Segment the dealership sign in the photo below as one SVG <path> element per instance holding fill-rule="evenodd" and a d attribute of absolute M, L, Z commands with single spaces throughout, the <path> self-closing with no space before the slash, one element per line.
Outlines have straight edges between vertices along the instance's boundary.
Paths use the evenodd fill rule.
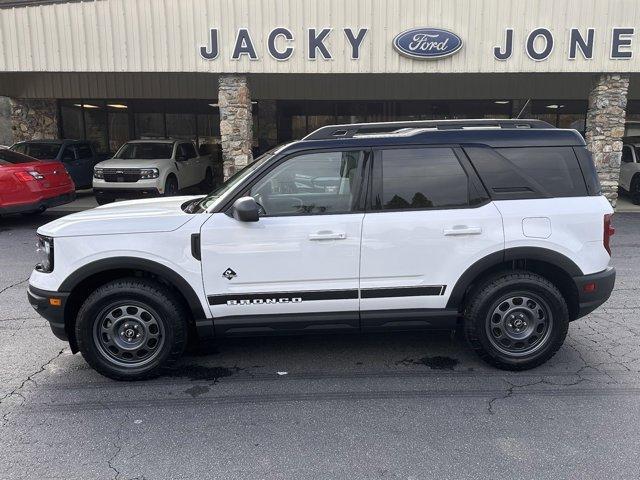
<path fill-rule="evenodd" d="M 453 54 L 459 51 L 462 47 L 463 43 L 461 38 L 457 35 L 449 31 L 435 28 L 419 28 L 405 31 L 397 35 L 393 40 L 393 44 L 396 50 L 402 55 L 418 59 L 435 59 L 445 57 Z"/>
<path fill-rule="evenodd" d="M 606 37 L 609 59 L 614 60 L 633 59 L 632 42 L 636 29 L 632 27 L 615 27 L 607 32 L 598 32 L 593 28 L 582 29 L 576 28 L 556 32 L 544 27 L 539 27 L 527 32 L 517 32 L 512 28 L 506 28 L 503 37 L 496 39 L 491 53 L 496 60 L 505 61 L 510 59 L 515 49 L 515 34 L 519 33 L 524 39 L 521 47 L 530 59 L 537 62 L 546 60 L 551 56 L 558 38 L 564 35 L 567 48 L 567 58 L 572 61 L 580 56 L 587 61 L 593 58 L 595 42 L 604 43 L 600 38 Z M 452 55 L 460 51 L 463 45 L 463 39 L 458 35 L 445 29 L 422 27 L 404 31 L 396 35 L 391 43 L 399 54 L 416 60 L 435 60 Z M 306 47 L 306 60 L 322 59 L 327 60 L 333 59 L 331 43 L 335 45 L 339 37 L 349 52 L 351 60 L 359 60 L 369 28 L 343 28 L 336 32 L 331 28 L 309 28 L 305 30 L 306 39 L 302 42 Z M 296 48 L 296 40 L 291 29 L 278 27 L 271 30 L 266 37 L 266 53 L 275 60 L 287 61 L 294 55 Z M 260 54 L 248 28 L 239 28 L 236 33 L 233 44 L 229 51 L 231 60 L 239 60 L 244 57 L 253 60 L 260 60 Z M 208 61 L 218 59 L 221 49 L 219 42 L 219 33 L 217 28 L 209 29 L 208 44 L 199 47 L 200 56 Z"/>

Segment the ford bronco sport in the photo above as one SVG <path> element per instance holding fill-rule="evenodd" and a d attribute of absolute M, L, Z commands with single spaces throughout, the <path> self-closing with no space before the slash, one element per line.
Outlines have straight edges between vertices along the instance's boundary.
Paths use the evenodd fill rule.
<path fill-rule="evenodd" d="M 462 328 L 471 347 L 482 359 L 501 369 L 520 370 L 534 367 L 548 360 L 562 346 L 570 322 L 591 312 L 610 297 L 616 274 L 610 263 L 611 206 L 601 194 L 595 167 L 580 134 L 535 120 L 468 120 L 403 122 L 325 126 L 302 139 L 267 152 L 208 196 L 167 198 L 124 202 L 70 215 L 38 229 L 41 259 L 31 276 L 27 295 L 38 312 L 50 322 L 52 331 L 99 372 L 114 379 L 137 379 L 155 376 L 181 356 L 189 335 L 204 340 L 236 335 Z"/>

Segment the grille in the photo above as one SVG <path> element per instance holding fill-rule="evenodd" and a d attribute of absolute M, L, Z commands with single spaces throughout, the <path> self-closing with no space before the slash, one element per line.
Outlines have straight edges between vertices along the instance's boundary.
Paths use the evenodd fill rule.
<path fill-rule="evenodd" d="M 104 180 L 107 182 L 129 183 L 136 182 L 140 179 L 140 169 L 127 169 L 105 168 L 103 170 Z"/>

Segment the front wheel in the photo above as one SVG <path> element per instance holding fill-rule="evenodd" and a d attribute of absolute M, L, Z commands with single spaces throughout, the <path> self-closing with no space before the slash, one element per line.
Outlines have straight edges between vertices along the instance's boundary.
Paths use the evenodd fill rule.
<path fill-rule="evenodd" d="M 178 184 L 177 179 L 173 176 L 169 176 L 166 181 L 165 186 L 164 192 L 164 196 L 174 196 L 178 194 Z"/>
<path fill-rule="evenodd" d="M 558 289 L 551 282 L 536 274 L 522 271 L 503 274 L 492 278 L 480 286 L 471 297 L 464 312 L 465 324 L 465 335 L 469 344 L 484 361 L 504 370 L 525 370 L 541 365 L 553 356 L 564 342 L 568 330 L 569 316 L 566 301 Z"/>
<path fill-rule="evenodd" d="M 162 285 L 145 279 L 127 278 L 110 282 L 96 289 L 83 304 L 78 314 L 75 330 L 79 349 L 85 359 L 96 371 L 110 378 L 118 380 L 137 380 L 151 378 L 161 374 L 163 369 L 175 362 L 183 353 L 187 340 L 187 317 L 183 307 L 171 292 Z"/>

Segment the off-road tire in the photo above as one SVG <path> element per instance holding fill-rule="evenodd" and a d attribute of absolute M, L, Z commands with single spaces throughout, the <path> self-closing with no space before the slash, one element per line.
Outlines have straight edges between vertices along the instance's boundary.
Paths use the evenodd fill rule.
<path fill-rule="evenodd" d="M 179 187 L 178 182 L 175 176 L 171 175 L 167 179 L 165 183 L 164 196 L 167 197 L 178 195 L 179 191 Z"/>
<path fill-rule="evenodd" d="M 552 357 L 562 345 L 566 337 L 569 323 L 569 314 L 566 302 L 561 293 L 555 285 L 541 276 L 527 271 L 513 271 L 495 275 L 482 282 L 471 294 L 464 310 L 464 329 L 467 342 L 482 360 L 500 369 L 517 371 L 531 369 L 544 363 Z M 542 299 L 547 304 L 552 320 L 548 336 L 538 349 L 530 354 L 524 354 L 520 356 L 508 355 L 494 347 L 487 332 L 487 322 L 491 322 L 495 306 L 503 296 L 512 294 L 517 297 L 529 293 Z"/>
<path fill-rule="evenodd" d="M 112 281 L 99 287 L 89 295 L 78 312 L 75 330 L 78 347 L 87 363 L 102 375 L 117 380 L 139 380 L 152 378 L 162 374 L 164 370 L 178 360 L 183 353 L 187 343 L 188 329 L 188 314 L 179 300 L 167 287 L 151 280 L 135 278 L 125 278 Z M 141 366 L 131 365 L 121 366 L 115 359 L 110 359 L 94 334 L 106 312 L 120 305 L 132 304 L 139 305 L 158 317 L 154 320 L 162 323 L 162 341 L 155 356 L 146 364 Z"/>

